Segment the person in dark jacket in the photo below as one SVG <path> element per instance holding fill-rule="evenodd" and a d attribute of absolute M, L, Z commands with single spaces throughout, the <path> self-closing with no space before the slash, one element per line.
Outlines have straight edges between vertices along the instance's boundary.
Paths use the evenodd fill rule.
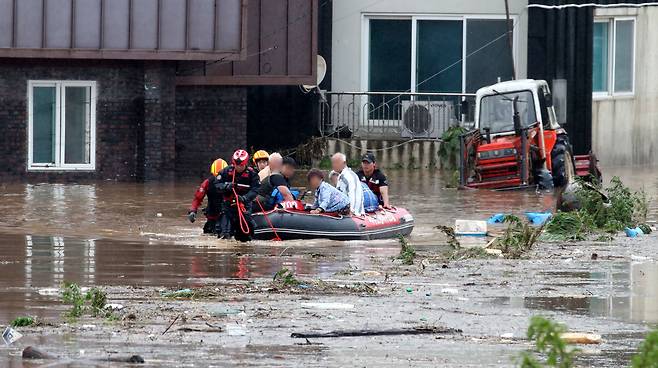
<path fill-rule="evenodd" d="M 232 164 L 219 173 L 215 182 L 215 187 L 222 196 L 222 214 L 218 223 L 217 228 L 218 237 L 222 239 L 229 239 L 234 236 L 236 240 L 243 241 L 247 241 L 251 240 L 255 224 L 251 217 L 252 207 L 252 202 L 256 198 L 258 190 L 260 186 L 258 175 L 252 168 L 248 167 L 249 155 L 245 150 L 237 150 L 232 157 Z"/>
<path fill-rule="evenodd" d="M 206 196 L 208 199 L 208 206 L 203 211 L 207 219 L 203 229 L 204 234 L 215 234 L 216 223 L 220 215 L 221 209 L 221 203 L 222 197 L 215 187 L 216 176 L 220 173 L 219 172 L 228 166 L 226 162 L 222 159 L 217 159 L 212 164 L 210 170 L 211 176 L 204 180 L 196 192 L 188 214 L 188 218 L 191 223 L 195 222 L 198 210 L 204 199 Z"/>
<path fill-rule="evenodd" d="M 290 179 L 294 176 L 296 163 L 293 158 L 287 157 L 282 159 L 282 165 L 280 169 L 276 166 L 272 166 L 272 173 L 261 182 L 261 186 L 258 192 L 256 210 L 261 210 L 268 211 L 274 208 L 276 204 L 282 201 L 291 201 L 295 200 L 295 196 L 290 187 Z"/>

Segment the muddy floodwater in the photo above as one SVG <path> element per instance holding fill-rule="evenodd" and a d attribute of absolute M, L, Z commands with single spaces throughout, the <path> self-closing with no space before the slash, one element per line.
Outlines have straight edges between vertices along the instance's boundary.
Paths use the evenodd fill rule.
<path fill-rule="evenodd" d="M 186 182 L 146 184 L 100 182 L 88 184 L 50 184 L 0 183 L 0 327 L 20 316 L 35 316 L 41 324 L 17 329 L 24 337 L 10 345 L 0 347 L 0 366 L 20 367 L 45 366 L 122 366 L 103 359 L 140 354 L 149 366 L 473 366 L 514 366 L 518 353 L 532 346 L 524 338 L 530 316 L 543 315 L 565 323 L 571 331 L 598 333 L 604 338 L 601 344 L 584 347 L 577 360 L 580 366 L 625 367 L 645 334 L 658 320 L 658 237 L 655 233 L 633 240 L 620 235 L 610 242 L 541 243 L 523 260 L 475 259 L 404 266 L 392 259 L 400 253 L 398 240 L 336 242 L 324 240 L 236 243 L 201 235 L 203 216 L 193 225 L 186 220 L 186 212 L 198 183 Z M 421 255 L 429 256 L 446 246 L 446 240 L 433 226 L 453 224 L 455 219 L 485 219 L 498 212 L 521 214 L 525 211 L 552 210 L 555 204 L 554 194 L 532 190 L 499 192 L 445 189 L 445 181 L 438 174 L 418 170 L 389 172 L 393 204 L 409 209 L 416 219 L 410 242 Z M 113 319 L 86 316 L 74 322 L 62 316 L 70 307 L 62 303 L 59 289 L 65 280 L 86 288 L 97 286 L 108 292 L 108 302 L 122 306 Z M 459 329 L 460 333 L 428 335 L 294 339 L 291 333 L 357 329 L 411 328 L 428 325 Z M 650 199 L 658 197 L 658 179 L 653 168 L 605 168 L 606 180 L 617 174 L 633 189 L 644 189 Z M 303 286 L 281 289 L 272 286 L 272 276 L 284 267 L 292 271 Z M 23 347 L 36 345 L 59 359 L 26 363 L 20 356 Z M 192 300 L 163 297 L 163 293 L 187 288 L 205 293 Z M 649 223 L 658 221 L 656 200 L 650 202 Z"/>

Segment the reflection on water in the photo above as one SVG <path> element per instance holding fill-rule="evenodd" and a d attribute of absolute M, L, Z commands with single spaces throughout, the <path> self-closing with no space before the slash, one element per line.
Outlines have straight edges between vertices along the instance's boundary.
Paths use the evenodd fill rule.
<path fill-rule="evenodd" d="M 198 286 L 213 279 L 271 277 L 284 266 L 300 276 L 313 276 L 328 277 L 351 265 L 357 265 L 360 269 L 372 267 L 370 257 L 374 255 L 388 257 L 397 254 L 398 250 L 376 242 L 366 247 L 354 247 L 347 243 L 341 248 L 329 248 L 320 246 L 308 248 L 269 246 L 224 249 L 204 247 L 188 247 L 165 242 L 153 244 L 142 241 L 120 241 L 108 239 L 84 240 L 73 238 L 26 235 L 0 235 L 0 251 L 3 275 L 0 279 L 0 323 L 11 320 L 18 314 L 27 314 L 42 317 L 50 317 L 61 313 L 57 292 L 64 281 L 76 282 L 82 286 L 103 285 L 149 285 L 173 287 Z"/>
<path fill-rule="evenodd" d="M 57 297 L 38 293 L 39 289 L 58 288 L 64 279 L 86 285 L 151 285 L 162 286 L 193 285 L 205 278 L 230 278 L 269 277 L 282 267 L 292 268 L 299 275 L 328 276 L 353 264 L 363 270 L 372 267 L 370 255 L 393 256 L 399 251 L 397 240 L 342 242 L 319 240 L 282 242 L 254 242 L 246 246 L 201 236 L 202 221 L 192 224 L 186 221 L 186 212 L 198 184 L 193 182 L 124 183 L 98 182 L 91 184 L 44 184 L 0 183 L 0 263 L 3 275 L 0 279 L 0 321 L 6 321 L 20 312 L 38 315 L 52 313 Z M 392 204 L 410 209 L 417 223 L 411 238 L 417 247 L 438 245 L 437 234 L 433 227 L 438 224 L 452 224 L 456 218 L 485 219 L 494 213 L 552 209 L 554 205 L 554 193 L 540 193 L 533 190 L 502 192 L 445 189 L 445 181 L 436 171 L 419 170 L 388 172 Z M 619 274 L 627 275 L 628 287 L 633 290 L 624 309 L 632 320 L 657 320 L 650 284 L 641 280 L 658 279 L 653 268 L 635 271 L 640 266 L 633 266 Z M 631 168 L 604 171 L 607 179 L 617 174 L 634 189 L 644 188 L 650 197 L 656 197 L 657 182 L 652 170 Z M 587 300 L 587 310 L 621 310 L 613 297 L 603 301 Z M 547 304 L 543 300 L 527 300 L 529 307 Z M 657 209 L 654 201 L 650 210 L 650 218 L 655 221 Z M 595 283 L 608 282 L 590 274 Z M 555 304 L 571 304 L 558 299 Z"/>
<path fill-rule="evenodd" d="M 562 276 L 578 284 L 586 283 L 599 288 L 592 296 L 579 295 L 575 296 L 567 296 L 563 295 L 551 296 L 503 297 L 493 300 L 496 304 L 529 309 L 556 311 L 635 322 L 650 323 L 658 323 L 658 289 L 654 286 L 658 278 L 658 263 L 648 262 L 650 263 L 621 263 L 609 271 L 562 273 Z"/>

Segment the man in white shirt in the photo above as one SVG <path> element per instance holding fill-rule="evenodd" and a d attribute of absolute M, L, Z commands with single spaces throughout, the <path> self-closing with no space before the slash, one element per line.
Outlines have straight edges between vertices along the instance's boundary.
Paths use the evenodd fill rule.
<path fill-rule="evenodd" d="M 352 213 L 359 216 L 364 214 L 363 188 L 357 175 L 347 166 L 346 157 L 343 153 L 336 153 L 331 157 L 332 168 L 335 172 L 339 173 L 337 189 L 344 193 L 349 198 L 350 206 Z"/>

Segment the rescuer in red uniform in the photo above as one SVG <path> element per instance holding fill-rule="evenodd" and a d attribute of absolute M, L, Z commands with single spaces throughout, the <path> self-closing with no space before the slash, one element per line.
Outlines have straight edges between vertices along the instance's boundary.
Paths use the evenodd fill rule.
<path fill-rule="evenodd" d="M 215 186 L 218 192 L 222 194 L 222 209 L 220 219 L 217 225 L 216 231 L 220 239 L 229 239 L 234 235 L 236 240 L 243 241 L 247 241 L 251 240 L 255 224 L 251 217 L 252 203 L 257 196 L 257 192 L 260 186 L 258 175 L 251 167 L 248 167 L 249 155 L 245 150 L 239 149 L 233 155 L 231 165 L 222 170 L 216 177 Z"/>
<path fill-rule="evenodd" d="M 222 198 L 220 193 L 217 190 L 214 185 L 217 176 L 219 172 L 228 166 L 226 162 L 222 159 L 217 159 L 212 164 L 210 168 L 211 176 L 204 180 L 196 192 L 188 214 L 188 218 L 191 223 L 195 222 L 198 209 L 203 202 L 204 197 L 208 196 L 208 206 L 202 210 L 207 219 L 203 229 L 204 234 L 215 234 L 216 223 L 220 215 Z"/>

